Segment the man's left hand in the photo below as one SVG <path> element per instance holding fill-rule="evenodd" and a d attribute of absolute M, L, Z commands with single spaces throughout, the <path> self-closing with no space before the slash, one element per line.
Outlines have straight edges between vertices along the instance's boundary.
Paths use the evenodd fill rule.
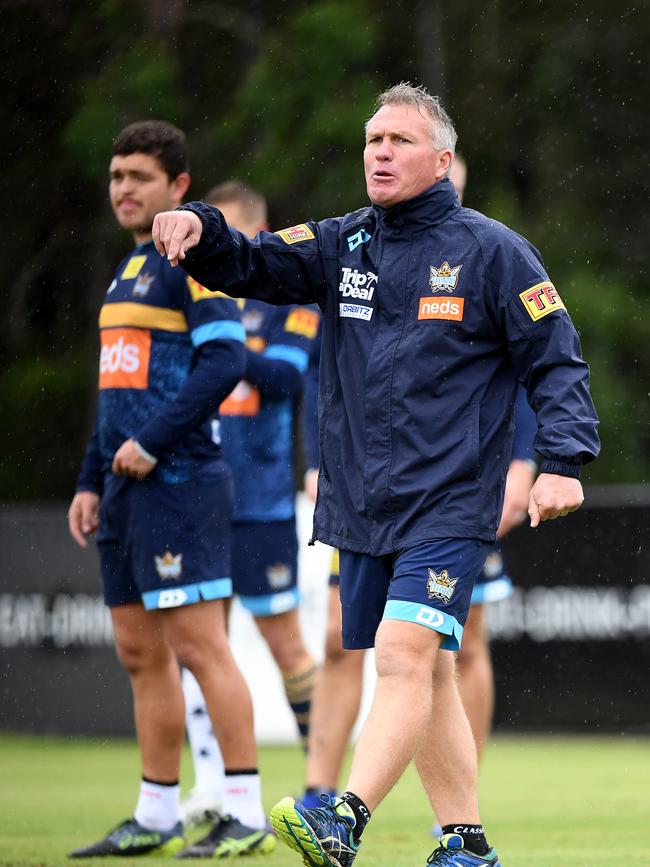
<path fill-rule="evenodd" d="M 566 515 L 578 509 L 584 501 L 582 486 L 578 479 L 554 474 L 541 473 L 530 492 L 529 505 L 530 526 L 535 529 L 541 521 L 552 520 Z"/>
<path fill-rule="evenodd" d="M 115 454 L 112 465 L 112 470 L 114 474 L 132 477 L 138 479 L 144 479 L 154 468 L 156 464 L 143 457 L 138 450 L 133 439 L 129 439 L 122 444 Z"/>

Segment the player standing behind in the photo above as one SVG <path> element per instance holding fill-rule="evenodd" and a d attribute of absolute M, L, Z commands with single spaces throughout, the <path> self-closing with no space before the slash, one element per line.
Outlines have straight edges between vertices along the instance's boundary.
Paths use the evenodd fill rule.
<path fill-rule="evenodd" d="M 184 133 L 166 122 L 146 121 L 127 126 L 114 141 L 110 169 L 109 198 L 119 225 L 132 233 L 137 247 L 122 261 L 110 285 L 99 318 L 101 344 L 98 404 L 95 425 L 69 512 L 69 529 L 79 546 L 87 547 L 86 535 L 97 531 L 105 602 L 110 609 L 118 657 L 129 675 L 133 692 L 135 723 L 142 764 L 142 782 L 134 814 L 93 845 L 73 851 L 70 857 L 125 856 L 178 853 L 185 845 L 180 817 L 179 770 L 184 731 L 184 707 L 178 661 L 191 670 L 202 687 L 231 779 L 237 783 L 224 807 L 230 817 L 220 823 L 218 848 L 231 854 L 271 850 L 276 842 L 264 829 L 250 693 L 228 647 L 223 600 L 231 595 L 230 558 L 231 476 L 218 447 L 218 407 L 245 370 L 244 331 L 235 301 L 223 297 L 190 295 L 188 278 L 159 257 L 150 238 L 155 213 L 179 205 L 190 183 Z"/>
<path fill-rule="evenodd" d="M 309 731 L 309 712 L 316 667 L 303 642 L 298 615 L 297 560 L 293 430 L 296 405 L 302 391 L 303 377 L 318 328 L 320 315 L 314 310 L 296 306 L 276 307 L 253 300 L 239 302 L 246 334 L 246 369 L 241 381 L 220 408 L 223 454 L 233 473 L 235 492 L 232 531 L 232 585 L 243 606 L 250 611 L 282 674 L 285 691 L 305 749 Z M 220 755 L 198 686 L 190 671 L 183 674 L 188 734 L 195 767 L 195 788 L 182 806 L 186 824 L 198 824 L 211 812 L 219 810 L 221 791 L 219 784 Z M 267 227 L 267 206 L 262 194 L 234 180 L 213 188 L 206 197 L 207 203 L 218 206 L 229 224 L 251 238 Z"/>

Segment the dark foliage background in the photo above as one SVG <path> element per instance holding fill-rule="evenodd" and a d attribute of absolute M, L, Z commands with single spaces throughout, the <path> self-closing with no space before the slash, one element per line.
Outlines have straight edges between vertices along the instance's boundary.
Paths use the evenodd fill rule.
<path fill-rule="evenodd" d="M 594 395 L 602 419 L 603 457 L 586 472 L 587 482 L 637 482 L 649 479 L 648 222 L 650 130 L 647 121 L 649 12 L 640 5 L 600 0 L 591 3 L 543 2 L 444 0 L 404 3 L 363 0 L 238 0 L 141 0 L 69 0 L 5 0 L 0 21 L 5 84 L 0 96 L 0 136 L 4 156 L 1 278 L 5 315 L 0 337 L 0 498 L 68 497 L 92 418 L 97 358 L 96 315 L 114 267 L 131 242 L 116 228 L 105 197 L 110 143 L 124 124 L 145 117 L 162 117 L 183 126 L 190 138 L 195 199 L 218 181 L 235 175 L 260 187 L 269 196 L 274 227 L 340 213 L 365 203 L 361 165 L 362 125 L 380 88 L 402 79 L 414 80 L 441 94 L 455 120 L 470 172 L 466 203 L 510 224 L 537 245 L 582 335 L 584 351 L 592 366 Z"/>

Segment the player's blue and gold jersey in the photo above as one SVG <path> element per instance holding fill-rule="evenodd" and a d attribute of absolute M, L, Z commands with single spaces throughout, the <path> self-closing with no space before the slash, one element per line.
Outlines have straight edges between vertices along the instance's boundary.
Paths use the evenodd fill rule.
<path fill-rule="evenodd" d="M 167 410 L 191 374 L 198 350 L 206 343 L 219 340 L 244 341 L 244 332 L 236 302 L 220 293 L 207 291 L 180 269 L 175 269 L 156 252 L 153 242 L 140 245 L 120 264 L 106 295 L 99 317 L 100 338 L 99 393 L 96 430 L 104 471 L 109 469 L 115 452 L 127 438 L 134 437 L 154 418 Z M 205 421 L 200 421 L 173 446 L 159 455 L 157 472 L 163 480 L 173 482 L 188 479 L 196 465 L 219 457 L 218 398 L 215 398 L 214 414 Z"/>
<path fill-rule="evenodd" d="M 252 522 L 283 521 L 293 518 L 295 509 L 294 454 L 293 429 L 296 401 L 290 397 L 272 396 L 244 378 L 220 407 L 223 451 L 233 473 L 235 493 L 233 520 Z M 319 315 L 314 309 L 296 306 L 275 307 L 258 301 L 249 300 L 240 302 L 248 349 L 260 354 L 262 359 L 288 362 L 302 374 L 306 371 L 311 345 L 318 331 Z"/>

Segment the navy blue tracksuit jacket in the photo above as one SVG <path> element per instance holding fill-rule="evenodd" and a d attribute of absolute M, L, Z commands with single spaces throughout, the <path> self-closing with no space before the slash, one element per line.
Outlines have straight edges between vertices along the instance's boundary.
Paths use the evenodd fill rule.
<path fill-rule="evenodd" d="M 526 240 L 499 223 L 460 205 L 451 182 L 441 181 L 418 196 L 386 210 L 374 205 L 344 216 L 295 226 L 274 234 L 262 232 L 252 241 L 228 227 L 218 210 L 199 203 L 181 206 L 198 214 L 205 225 L 201 240 L 181 264 L 197 281 L 211 289 L 279 304 L 316 302 L 324 312 L 320 376 L 320 471 L 313 537 L 339 548 L 377 556 L 406 549 L 423 541 L 454 537 L 494 540 L 511 451 L 514 401 L 518 381 L 524 385 L 539 426 L 533 447 L 541 456 L 540 471 L 578 477 L 581 465 L 598 454 L 597 417 L 588 390 L 588 367 L 581 357 L 578 336 L 536 250 Z"/>

